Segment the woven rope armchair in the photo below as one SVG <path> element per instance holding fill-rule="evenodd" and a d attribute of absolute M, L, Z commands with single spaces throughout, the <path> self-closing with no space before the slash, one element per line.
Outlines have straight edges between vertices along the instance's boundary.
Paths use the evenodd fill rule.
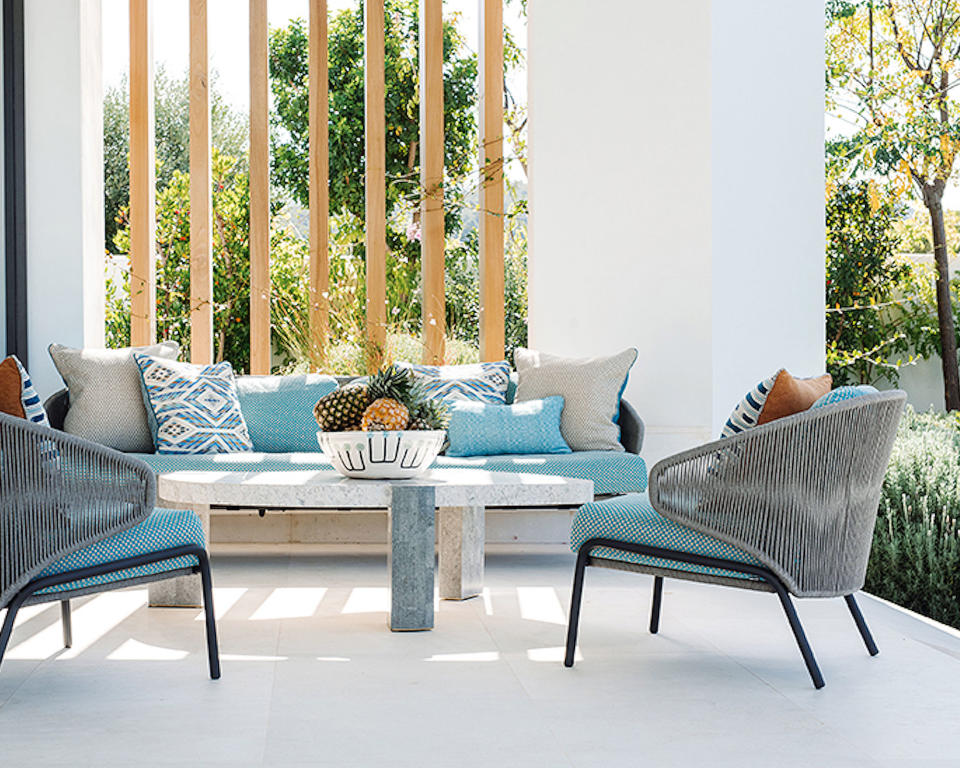
<path fill-rule="evenodd" d="M 100 557 L 87 567 L 57 568 L 58 563 L 95 545 L 108 543 L 116 536 L 148 521 L 154 511 L 156 488 L 155 474 L 145 463 L 108 448 L 0 412 L 0 609 L 7 608 L 0 632 L 0 662 L 6 649 L 18 609 L 27 604 L 61 601 L 65 646 L 71 646 L 69 599 L 81 595 L 199 572 L 203 583 L 210 675 L 215 678 L 220 675 L 209 563 L 205 549 L 191 542 L 180 546 L 165 546 L 110 560 Z M 160 535 L 159 540 L 168 542 L 176 537 Z"/>
<path fill-rule="evenodd" d="M 648 504 L 667 521 L 736 549 L 740 560 L 683 551 L 657 541 L 624 541 L 600 529 L 579 547 L 567 641 L 566 666 L 573 664 L 585 568 L 589 565 L 648 573 L 655 575 L 650 631 L 658 632 L 664 576 L 774 592 L 779 596 L 815 687 L 825 684 L 790 598 L 844 597 L 870 654 L 878 652 L 853 595 L 863 586 L 884 476 L 906 397 L 902 391 L 866 395 L 781 419 L 664 459 L 651 469 Z M 619 505 L 644 505 L 647 500 L 638 496 Z"/>

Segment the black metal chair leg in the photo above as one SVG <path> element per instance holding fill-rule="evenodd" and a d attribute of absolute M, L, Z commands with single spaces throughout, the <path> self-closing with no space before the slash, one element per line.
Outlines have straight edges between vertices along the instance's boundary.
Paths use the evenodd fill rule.
<path fill-rule="evenodd" d="M 0 627 L 0 665 L 2 663 L 6 649 L 10 639 L 17 614 L 22 604 L 24 597 L 18 593 L 6 607 L 6 615 L 3 623 Z"/>
<path fill-rule="evenodd" d="M 871 633 L 865 620 L 853 595 L 846 595 L 844 598 L 864 642 L 870 656 L 876 656 L 879 652 Z"/>
<path fill-rule="evenodd" d="M 205 630 L 208 653 L 208 661 L 210 677 L 215 680 L 220 678 L 221 674 L 212 589 L 212 582 L 208 555 L 202 551 L 198 556 L 202 585 L 205 619 Z"/>
<path fill-rule="evenodd" d="M 566 651 L 564 665 L 569 668 L 574 665 L 575 652 L 582 595 L 585 570 L 588 557 L 588 550 L 584 548 L 578 553 L 571 599 L 571 603 L 566 644 Z"/>
<path fill-rule="evenodd" d="M 778 594 L 806 666 L 815 688 L 820 690 L 825 684 L 822 675 L 790 597 L 785 591 L 778 589 Z"/>
<path fill-rule="evenodd" d="M 70 601 L 64 599 L 61 603 L 61 621 L 62 627 L 64 648 L 72 648 L 72 621 Z"/>
<path fill-rule="evenodd" d="M 654 581 L 651 610 L 649 630 L 653 634 L 658 633 L 662 599 L 663 581 L 663 576 L 655 576 Z"/>

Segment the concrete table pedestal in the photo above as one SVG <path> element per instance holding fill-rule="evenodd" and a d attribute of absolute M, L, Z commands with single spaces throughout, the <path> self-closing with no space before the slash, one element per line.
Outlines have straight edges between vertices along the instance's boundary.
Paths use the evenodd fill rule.
<path fill-rule="evenodd" d="M 389 517 L 390 541 L 388 570 L 391 590 L 390 628 L 395 631 L 430 630 L 434 625 L 435 543 L 437 539 L 435 510 L 439 510 L 439 594 L 442 599 L 463 600 L 480 594 L 483 588 L 485 507 L 508 508 L 574 506 L 593 500 L 593 483 L 587 480 L 515 473 L 496 473 L 467 468 L 434 470 L 410 480 L 351 480 L 331 471 L 235 472 L 184 471 L 161 474 L 158 480 L 160 506 L 193 509 L 201 518 L 209 545 L 210 515 L 217 513 L 217 507 L 316 511 L 326 509 L 386 509 Z M 198 577 L 191 576 L 150 585 L 150 606 L 197 606 L 201 603 Z"/>

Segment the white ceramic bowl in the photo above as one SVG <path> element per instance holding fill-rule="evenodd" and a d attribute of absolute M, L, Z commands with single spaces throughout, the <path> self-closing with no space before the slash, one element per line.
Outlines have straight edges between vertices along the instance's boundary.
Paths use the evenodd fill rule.
<path fill-rule="evenodd" d="M 446 435 L 444 430 L 407 430 L 401 431 L 377 431 L 317 432 L 319 446 L 337 471 L 347 477 L 366 479 L 401 479 L 414 477 L 427 471 L 442 448 Z"/>

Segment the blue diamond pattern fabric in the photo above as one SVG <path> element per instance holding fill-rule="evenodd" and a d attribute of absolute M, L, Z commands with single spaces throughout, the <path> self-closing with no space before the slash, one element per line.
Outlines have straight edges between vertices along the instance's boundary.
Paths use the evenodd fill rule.
<path fill-rule="evenodd" d="M 142 522 L 130 528 L 108 537 L 56 561 L 39 573 L 38 577 L 53 575 L 79 569 L 113 562 L 127 558 L 181 546 L 189 545 L 206 546 L 201 520 L 193 511 L 172 510 L 157 508 Z M 74 581 L 42 590 L 36 594 L 49 594 L 72 591 L 197 566 L 197 558 L 193 556 L 184 556 L 98 576 Z"/>
<path fill-rule="evenodd" d="M 416 378 L 422 385 L 428 396 L 447 401 L 470 400 L 496 404 L 504 404 L 510 380 L 511 367 L 507 361 L 474 364 L 441 366 L 417 365 L 405 362 L 397 362 L 398 366 L 411 370 Z"/>
<path fill-rule="evenodd" d="M 729 437 L 752 428 L 756 426 L 766 400 L 780 372 L 778 370 L 774 375 L 764 380 L 751 389 L 737 405 L 726 422 L 721 432 L 720 438 Z"/>
<path fill-rule="evenodd" d="M 133 356 L 140 370 L 147 414 L 157 452 L 161 454 L 210 454 L 251 451 L 253 447 L 240 406 L 232 366 L 227 362 L 206 366 L 197 366 L 150 356 L 135 352 Z"/>
<path fill-rule="evenodd" d="M 561 416 L 565 402 L 559 395 L 508 405 L 466 401 L 458 401 L 452 405 L 448 430 L 449 447 L 445 455 L 452 457 L 462 457 L 513 454 L 566 454 L 571 452 L 560 431 Z"/>
<path fill-rule="evenodd" d="M 634 454 L 603 451 L 585 451 L 566 454 L 544 454 L 489 456 L 463 458 L 439 456 L 432 466 L 436 468 L 474 468 L 489 471 L 517 472 L 593 480 L 595 495 L 610 495 L 644 491 L 647 487 L 647 469 L 643 458 Z M 180 471 L 228 471 L 251 472 L 306 471 L 333 471 L 333 467 L 322 453 L 298 453 L 279 454 L 259 453 L 245 453 L 206 455 L 181 455 L 131 454 L 145 461 L 157 473 Z"/>
<path fill-rule="evenodd" d="M 762 565 L 755 557 L 734 546 L 665 518 L 652 507 L 646 493 L 637 493 L 589 503 L 580 507 L 573 520 L 571 534 L 571 549 L 575 552 L 589 539 L 600 537 L 757 565 Z M 706 567 L 668 559 L 656 558 L 605 547 L 596 547 L 591 550 L 591 556 L 656 567 L 703 574 L 743 579 L 756 578 L 735 571 Z"/>
<path fill-rule="evenodd" d="M 856 386 L 842 386 L 834 389 L 822 396 L 812 404 L 811 409 L 820 408 L 831 404 L 848 400 L 868 394 L 877 393 L 877 389 L 869 385 L 858 385 Z"/>
<path fill-rule="evenodd" d="M 30 377 L 23 365 L 16 356 L 12 356 L 20 373 L 21 381 L 21 401 L 26 419 L 34 423 L 44 426 L 50 426 L 49 421 L 41 400 L 33 385 Z"/>

